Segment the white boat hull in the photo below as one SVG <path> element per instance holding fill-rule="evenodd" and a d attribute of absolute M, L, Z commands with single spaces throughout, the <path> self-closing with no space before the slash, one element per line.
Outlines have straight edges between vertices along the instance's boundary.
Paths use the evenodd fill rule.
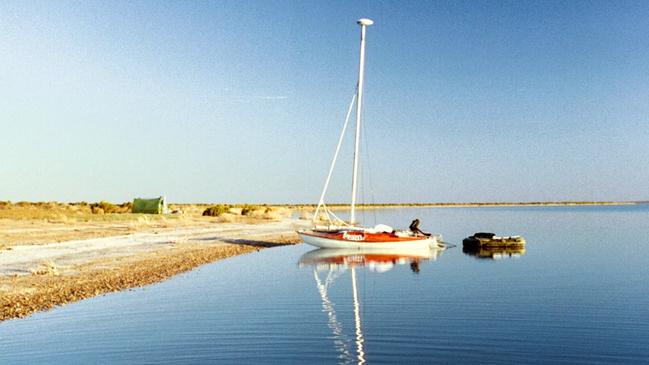
<path fill-rule="evenodd" d="M 404 241 L 384 242 L 376 242 L 354 241 L 343 240 L 320 237 L 307 234 L 298 230 L 298 234 L 304 243 L 321 248 L 346 249 L 376 249 L 389 248 L 410 249 L 433 248 L 441 248 L 443 245 L 439 236 L 433 235 L 425 239 Z"/>

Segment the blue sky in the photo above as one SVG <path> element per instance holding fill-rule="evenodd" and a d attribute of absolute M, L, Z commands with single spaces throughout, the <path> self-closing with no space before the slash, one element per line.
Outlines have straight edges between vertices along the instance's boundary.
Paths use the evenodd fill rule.
<path fill-rule="evenodd" d="M 362 16 L 376 20 L 368 32 L 365 102 L 365 137 L 361 192 L 365 202 L 593 200 L 649 200 L 649 4 L 645 2 L 414 2 L 253 2 L 231 1 L 205 2 L 6 2 L 0 2 L 0 156 L 0 200 L 120 201 L 163 194 L 175 202 L 315 202 L 319 196 L 357 77 L 358 28 L 354 21 Z M 351 141 L 349 137 L 329 195 L 329 201 L 348 202 L 351 182 Z"/>

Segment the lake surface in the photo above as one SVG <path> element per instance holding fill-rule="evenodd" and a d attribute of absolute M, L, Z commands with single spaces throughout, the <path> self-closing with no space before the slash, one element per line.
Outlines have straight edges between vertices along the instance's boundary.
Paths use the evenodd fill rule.
<path fill-rule="evenodd" d="M 0 364 L 172 363 L 177 364 L 216 363 L 558 363 L 574 364 L 649 363 L 649 205 L 602 207 L 421 208 L 366 211 L 359 214 L 369 225 L 376 221 L 406 228 L 413 218 L 420 218 L 422 230 L 440 233 L 456 247 L 432 254 L 429 259 L 407 259 L 383 262 L 359 255 L 347 257 L 348 265 L 335 264 L 340 257 L 316 258 L 307 245 L 275 248 L 210 264 L 156 285 L 94 298 L 21 319 L 0 323 Z M 527 241 L 524 252 L 464 254 L 460 240 L 477 231 L 524 235 Z"/>

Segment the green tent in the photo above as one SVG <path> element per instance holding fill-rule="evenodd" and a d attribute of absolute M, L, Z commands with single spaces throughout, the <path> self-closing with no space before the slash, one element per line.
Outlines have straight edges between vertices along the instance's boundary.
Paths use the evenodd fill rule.
<path fill-rule="evenodd" d="M 166 212 L 167 208 L 165 197 L 160 197 L 152 199 L 146 199 L 138 198 L 134 199 L 132 208 L 132 212 L 135 213 L 161 214 Z"/>

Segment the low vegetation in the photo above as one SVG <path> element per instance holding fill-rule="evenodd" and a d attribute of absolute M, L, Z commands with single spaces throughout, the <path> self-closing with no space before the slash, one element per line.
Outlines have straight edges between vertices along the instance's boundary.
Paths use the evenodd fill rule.
<path fill-rule="evenodd" d="M 63 202 L 27 202 L 23 201 L 14 203 L 9 201 L 2 201 L 0 204 L 0 219 L 43 219 L 51 221 L 59 221 L 64 222 L 69 220 L 78 221 L 116 220 L 118 221 L 131 219 L 129 214 L 124 214 L 131 212 L 132 206 L 132 202 L 126 202 L 119 204 L 114 204 L 106 201 L 102 201 L 93 203 L 81 202 L 61 203 Z"/>
<path fill-rule="evenodd" d="M 202 215 L 205 216 L 218 217 L 228 212 L 230 208 L 229 205 L 221 204 L 217 204 L 219 205 L 214 205 L 207 208 L 203 211 Z"/>
<path fill-rule="evenodd" d="M 132 209 L 132 202 L 127 202 L 120 204 L 116 205 L 105 201 L 101 201 L 99 202 L 90 204 L 89 206 L 93 214 L 100 214 L 123 213 L 130 213 Z"/>
<path fill-rule="evenodd" d="M 257 206 L 245 204 L 241 208 L 241 215 L 248 216 L 256 210 L 259 208 Z"/>
<path fill-rule="evenodd" d="M 146 218 L 151 223 L 181 220 L 186 221 L 196 219 L 198 223 L 201 217 L 219 217 L 219 222 L 229 222 L 251 220 L 275 220 L 290 217 L 292 208 L 284 205 L 223 204 L 178 204 L 168 205 L 173 214 L 132 214 L 132 202 L 117 204 L 106 201 L 90 202 L 25 202 L 0 201 L 0 219 L 29 220 L 43 220 L 51 223 L 94 222 L 133 222 L 137 223 Z M 0 232 L 0 241 L 3 236 Z"/>

